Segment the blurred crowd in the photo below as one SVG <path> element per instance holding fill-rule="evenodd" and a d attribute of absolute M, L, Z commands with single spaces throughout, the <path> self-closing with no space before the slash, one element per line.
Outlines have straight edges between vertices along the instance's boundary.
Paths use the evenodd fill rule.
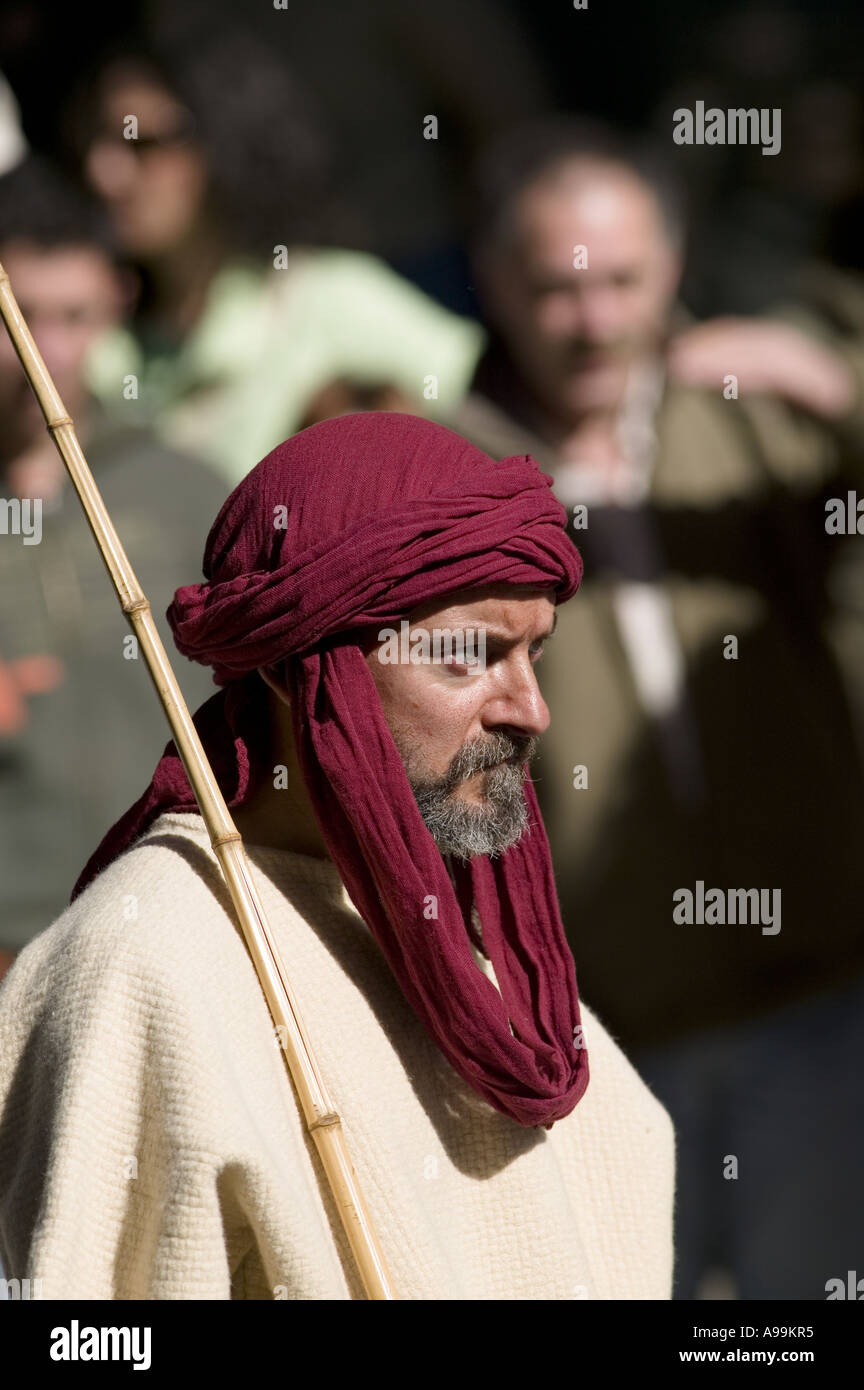
<path fill-rule="evenodd" d="M 581 991 L 671 1113 L 678 1136 L 676 1297 L 818 1298 L 861 1257 L 864 1100 L 856 1070 L 864 1036 L 864 296 L 860 238 L 864 151 L 860 72 L 800 6 L 741 6 L 656 44 L 662 60 L 617 104 L 586 59 L 616 52 L 590 28 L 592 10 L 543 23 L 518 3 L 411 6 L 392 0 L 274 9 L 241 26 L 189 0 L 180 19 L 164 4 L 139 5 L 84 50 L 46 97 L 38 65 L 55 43 L 44 6 L 12 4 L 0 28 L 0 260 L 65 403 L 193 710 L 214 691 L 209 673 L 176 654 L 163 616 L 178 586 L 199 580 L 205 536 L 229 489 L 286 436 L 328 416 L 364 409 L 431 414 L 498 457 L 530 452 L 551 477 L 586 565 L 581 593 L 563 608 L 539 676 L 552 718 L 535 773 Z M 74 494 L 9 341 L 0 334 L 0 500 L 39 499 L 41 541 L 0 532 L 0 967 L 66 907 L 74 880 L 103 833 L 143 790 L 169 734 Z M 697 103 L 782 110 L 783 150 L 674 145 L 672 110 Z M 782 890 L 782 928 L 673 921 L 673 892 L 711 887 Z M 848 534 L 826 530 L 826 502 L 845 499 Z"/>

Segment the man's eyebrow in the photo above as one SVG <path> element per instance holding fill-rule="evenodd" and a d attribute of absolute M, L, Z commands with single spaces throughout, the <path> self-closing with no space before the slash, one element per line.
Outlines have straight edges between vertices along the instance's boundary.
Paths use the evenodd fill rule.
<path fill-rule="evenodd" d="M 503 646 L 516 646 L 520 639 L 487 625 L 484 630 L 487 641 Z M 536 642 L 549 640 L 555 633 L 558 619 L 557 611 L 553 616 L 552 625 L 548 631 L 540 634 L 532 640 Z"/>

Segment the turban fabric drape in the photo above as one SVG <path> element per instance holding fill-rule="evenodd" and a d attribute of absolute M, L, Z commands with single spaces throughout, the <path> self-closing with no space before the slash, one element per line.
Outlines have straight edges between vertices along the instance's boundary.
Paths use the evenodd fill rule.
<path fill-rule="evenodd" d="M 581 561 L 565 530 L 566 514 L 530 455 L 495 461 L 448 429 L 413 416 L 373 411 L 324 421 L 287 440 L 250 471 L 223 506 L 207 538 L 203 583 L 180 588 L 167 615 L 181 653 L 213 667 L 219 690 L 194 717 L 229 808 L 242 807 L 277 762 L 268 741 L 266 687 L 256 668 L 279 666 L 288 690 L 299 763 L 322 835 L 351 898 L 372 932 L 409 1004 L 458 1074 L 494 1108 L 523 1125 L 550 1125 L 572 1111 L 588 1085 L 588 1058 L 582 1043 L 575 968 L 561 920 L 546 835 L 531 782 L 523 784 L 531 822 L 521 840 L 502 855 L 453 864 L 453 878 L 421 816 L 362 649 L 371 628 L 397 623 L 416 606 L 458 590 L 499 583 L 544 587 L 556 603 L 572 596 L 581 580 Z M 170 742 L 145 793 L 107 835 L 78 880 L 73 897 L 162 812 L 198 809 L 174 743 Z M 468 933 L 492 960 L 501 995 L 472 957 Z M 470 921 L 472 900 L 482 926 L 482 943 Z"/>

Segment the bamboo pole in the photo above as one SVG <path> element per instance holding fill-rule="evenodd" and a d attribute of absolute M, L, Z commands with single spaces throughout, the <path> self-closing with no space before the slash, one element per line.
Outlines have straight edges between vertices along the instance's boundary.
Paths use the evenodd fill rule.
<path fill-rule="evenodd" d="M 159 635 L 150 608 L 117 535 L 76 436 L 75 429 L 14 297 L 8 275 L 0 264 L 0 313 L 82 505 L 119 599 L 143 653 L 224 876 L 242 930 L 285 1053 L 287 1064 L 368 1297 L 375 1300 L 397 1299 L 345 1142 L 341 1119 L 329 1096 L 250 872 L 242 842 L 213 773 Z"/>

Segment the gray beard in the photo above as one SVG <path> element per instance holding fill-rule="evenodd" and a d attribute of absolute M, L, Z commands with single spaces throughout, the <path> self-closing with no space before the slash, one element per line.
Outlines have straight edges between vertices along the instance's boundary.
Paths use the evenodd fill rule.
<path fill-rule="evenodd" d="M 519 841 L 527 829 L 529 818 L 523 790 L 527 775 L 523 766 L 534 754 L 538 740 L 533 738 L 518 741 L 498 733 L 465 744 L 453 759 L 444 778 L 430 779 L 408 772 L 409 781 L 423 819 L 441 853 L 465 861 L 477 855 L 499 856 Z M 484 771 L 483 786 L 487 804 L 480 806 L 468 804 L 452 794 L 470 773 Z M 516 760 L 504 763 L 504 758 Z"/>

